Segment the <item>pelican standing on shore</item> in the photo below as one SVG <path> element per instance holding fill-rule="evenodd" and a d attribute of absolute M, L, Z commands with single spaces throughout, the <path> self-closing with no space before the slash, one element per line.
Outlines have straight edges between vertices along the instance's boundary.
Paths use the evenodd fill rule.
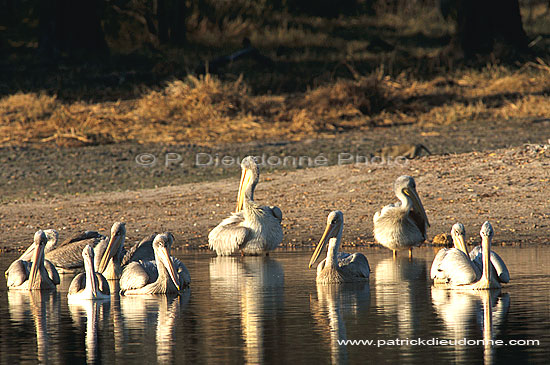
<path fill-rule="evenodd" d="M 480 279 L 481 275 L 481 271 L 470 259 L 467 253 L 465 242 L 465 227 L 460 223 L 455 223 L 451 230 L 451 234 L 455 248 L 444 248 L 439 251 L 435 257 L 431 269 L 431 277 L 435 285 L 443 284 L 448 285 L 460 285 L 473 283 Z"/>
<path fill-rule="evenodd" d="M 368 260 L 363 254 L 359 253 L 350 254 L 338 251 L 341 242 L 344 220 L 342 211 L 333 211 L 328 215 L 326 228 L 309 262 L 309 269 L 315 263 L 327 242 L 328 241 L 327 257 L 318 264 L 317 271 L 316 282 L 320 284 L 342 283 L 349 282 L 366 281 L 369 279 L 370 271 Z"/>
<path fill-rule="evenodd" d="M 32 258 L 32 262 L 21 260 L 16 260 L 10 267 L 6 275 L 8 289 L 35 290 L 52 290 L 59 284 L 60 280 L 59 276 L 53 265 L 46 269 L 44 262 L 44 252 L 48 239 L 43 231 L 40 230 L 35 233 L 33 245 L 35 245 Z"/>
<path fill-rule="evenodd" d="M 170 256 L 170 251 L 174 238 L 172 234 L 168 232 L 156 236 L 153 242 L 153 248 L 155 257 L 155 261 L 147 261 L 131 262 L 124 268 L 120 281 L 121 294 L 126 295 L 153 294 L 178 294 L 182 289 L 190 284 L 190 276 L 188 271 L 184 264 L 177 259 Z"/>
<path fill-rule="evenodd" d="M 394 183 L 394 190 L 395 194 L 400 201 L 394 204 L 390 204 L 384 207 L 380 212 L 376 212 L 373 219 L 374 227 L 374 237 L 377 242 L 393 251 L 394 258 L 398 250 L 409 249 L 409 257 L 412 257 L 412 248 L 419 245 L 427 239 L 426 232 L 429 223 L 424 208 L 416 190 L 416 185 L 414 179 L 409 176 L 399 176 Z"/>
<path fill-rule="evenodd" d="M 259 168 L 251 155 L 241 161 L 242 174 L 238 192 L 236 212 L 224 220 L 209 233 L 209 248 L 216 251 L 219 256 L 227 256 L 238 250 L 244 255 L 257 255 L 268 254 L 282 242 L 283 234 L 281 223 L 282 219 L 282 212 L 277 206 L 261 206 L 255 203 L 253 199 L 254 191 L 259 179 Z"/>
<path fill-rule="evenodd" d="M 77 275 L 72 281 L 69 287 L 68 294 L 69 300 L 79 299 L 88 300 L 110 300 L 110 291 L 108 282 L 102 274 L 95 271 L 94 262 L 94 251 L 92 247 L 87 244 L 82 251 L 82 255 L 84 263 L 85 272 Z"/>

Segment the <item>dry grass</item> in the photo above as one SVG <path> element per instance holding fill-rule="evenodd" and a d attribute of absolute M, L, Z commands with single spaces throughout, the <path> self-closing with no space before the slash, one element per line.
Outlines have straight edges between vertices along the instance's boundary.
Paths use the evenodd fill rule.
<path fill-rule="evenodd" d="M 53 96 L 33 94 L 17 94 L 0 99 L 0 129 L 3 145 L 15 145 L 28 142 L 42 143 L 54 140 L 59 144 L 95 144 L 116 141 L 161 142 L 188 142 L 208 144 L 269 139 L 298 139 L 322 136 L 349 129 L 361 129 L 376 125 L 400 123 L 447 124 L 461 121 L 498 119 L 548 117 L 550 113 L 550 67 L 540 60 L 513 72 L 503 67 L 492 66 L 480 71 L 463 71 L 450 76 L 420 82 L 410 75 L 403 74 L 395 78 L 384 76 L 380 70 L 368 76 L 356 76 L 356 80 L 338 80 L 305 92 L 288 95 L 251 95 L 241 78 L 231 82 L 223 82 L 211 75 L 174 80 L 160 90 L 151 90 L 134 100 L 98 103 L 62 103 Z"/>

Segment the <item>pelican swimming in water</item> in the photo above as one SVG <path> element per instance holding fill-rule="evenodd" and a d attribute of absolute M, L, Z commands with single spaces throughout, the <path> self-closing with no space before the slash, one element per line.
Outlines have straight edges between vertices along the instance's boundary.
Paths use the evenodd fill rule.
<path fill-rule="evenodd" d="M 148 294 L 166 294 L 170 293 L 177 294 L 190 283 L 190 276 L 188 271 L 184 264 L 177 259 L 170 256 L 170 251 L 174 238 L 171 233 L 164 233 L 156 236 L 153 242 L 153 248 L 155 257 L 155 261 L 147 261 L 131 262 L 124 268 L 120 281 L 121 294 L 127 295 Z"/>
<path fill-rule="evenodd" d="M 11 265 L 6 274 L 7 284 L 10 289 L 33 290 L 47 290 L 54 289 L 59 284 L 60 280 L 59 276 L 53 265 L 45 267 L 44 258 L 44 250 L 48 240 L 46 235 L 41 229 L 35 233 L 33 242 L 34 248 L 32 258 L 32 263 L 24 260 L 17 260 Z"/>
<path fill-rule="evenodd" d="M 464 226 L 460 223 L 456 223 L 451 230 L 451 234 L 455 248 L 444 248 L 439 251 L 434 259 L 431 269 L 431 277 L 435 284 L 459 285 L 468 284 L 475 282 L 481 278 L 481 270 L 472 262 L 468 256 L 464 238 L 465 234 Z"/>
<path fill-rule="evenodd" d="M 110 299 L 110 291 L 108 282 L 102 274 L 95 271 L 94 262 L 94 251 L 92 247 L 88 245 L 83 248 L 82 255 L 84 263 L 85 272 L 77 275 L 72 281 L 69 287 L 68 294 L 68 298 L 71 300 L 77 299 L 92 300 L 103 300 Z"/>
<path fill-rule="evenodd" d="M 34 255 L 35 249 L 37 245 L 33 242 L 21 256 L 11 264 L 5 272 L 6 279 L 12 270 L 19 270 L 23 267 L 19 261 L 24 261 L 26 266 L 30 267 L 32 259 Z M 58 236 L 58 231 L 51 229 L 43 230 L 43 231 L 47 238 L 47 242 L 44 248 L 44 254 L 54 249 L 57 244 Z M 44 265 L 50 276 L 54 275 L 58 277 L 58 273 L 54 266 L 49 260 L 45 260 Z M 20 271 L 19 274 L 13 274 L 16 275 L 21 275 L 23 271 Z M 53 274 L 54 270 L 57 274 Z"/>
<path fill-rule="evenodd" d="M 322 284 L 367 281 L 370 274 L 370 267 L 367 259 L 363 254 L 359 253 L 350 254 L 338 251 L 341 242 L 344 220 L 342 212 L 337 210 L 330 213 L 327 219 L 327 225 L 322 237 L 313 254 L 309 263 L 309 269 L 315 263 L 327 242 L 328 241 L 327 257 L 318 264 L 316 282 Z"/>
<path fill-rule="evenodd" d="M 500 288 L 501 286 L 500 282 L 498 281 L 490 261 L 491 243 L 494 232 L 490 223 L 487 220 L 483 225 L 480 232 L 482 240 L 481 258 L 482 264 L 482 270 L 480 279 L 476 278 L 469 283 L 461 283 L 459 284 L 451 282 L 447 283 L 439 283 L 434 280 L 434 285 L 438 285 L 447 287 L 451 289 L 468 289 L 479 290 Z"/>
<path fill-rule="evenodd" d="M 126 232 L 124 223 L 117 222 L 113 226 L 111 233 L 111 238 L 108 242 L 104 241 L 98 245 L 98 249 L 101 259 L 96 267 L 98 272 L 102 273 L 107 280 L 118 280 L 121 276 L 123 270 L 129 263 L 139 261 L 152 261 L 155 257 L 152 245 L 155 235 L 148 236 L 128 250 L 124 249 L 124 244 Z M 105 249 L 103 244 L 106 245 Z"/>
<path fill-rule="evenodd" d="M 409 249 L 409 257 L 412 257 L 412 250 L 413 246 L 418 246 L 427 239 L 426 230 L 430 226 L 424 208 L 416 190 L 416 185 L 414 179 L 409 176 L 399 176 L 394 184 L 394 190 L 395 194 L 400 201 L 394 204 L 390 204 L 384 207 L 380 212 L 376 212 L 373 219 L 374 227 L 374 237 L 377 242 L 393 251 L 394 257 L 398 250 Z"/>
<path fill-rule="evenodd" d="M 501 257 L 493 251 L 491 249 L 490 254 L 490 258 L 491 268 L 492 274 L 498 282 L 503 283 L 508 283 L 510 279 L 510 275 L 506 265 Z M 482 245 L 478 245 L 469 253 L 469 257 L 477 268 L 482 271 L 483 266 L 482 249 Z"/>
<path fill-rule="evenodd" d="M 253 199 L 254 191 L 259 179 L 259 169 L 253 157 L 249 156 L 241 161 L 242 174 L 238 192 L 236 212 L 224 220 L 209 233 L 209 248 L 216 251 L 219 256 L 230 255 L 239 249 L 242 255 L 256 255 L 267 254 L 274 249 L 282 242 L 283 234 L 281 223 L 282 219 L 282 212 L 277 206 L 261 206 L 255 203 Z"/>

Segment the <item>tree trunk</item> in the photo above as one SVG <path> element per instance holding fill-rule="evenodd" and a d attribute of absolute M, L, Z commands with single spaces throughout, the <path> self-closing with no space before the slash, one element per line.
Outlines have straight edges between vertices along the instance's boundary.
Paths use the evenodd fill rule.
<path fill-rule="evenodd" d="M 461 48 L 464 53 L 465 58 L 470 58 L 479 54 L 487 54 L 493 52 L 496 41 L 516 51 L 526 51 L 528 42 L 522 24 L 518 0 L 484 0 L 480 1 L 470 0 L 457 0 L 457 32 L 455 36 L 455 45 Z"/>

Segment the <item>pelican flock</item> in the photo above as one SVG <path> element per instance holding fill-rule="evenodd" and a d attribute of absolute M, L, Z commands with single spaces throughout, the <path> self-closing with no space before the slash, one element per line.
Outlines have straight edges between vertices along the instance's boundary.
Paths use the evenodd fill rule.
<path fill-rule="evenodd" d="M 322 284 L 367 281 L 370 274 L 370 267 L 367 259 L 363 254 L 359 253 L 350 254 L 342 252 L 338 252 L 341 242 L 344 222 L 343 213 L 337 210 L 332 212 L 328 215 L 326 228 L 309 262 L 309 269 L 315 263 L 327 242 L 328 241 L 327 257 L 318 264 L 317 271 L 316 282 Z"/>
<path fill-rule="evenodd" d="M 129 249 L 125 249 L 126 225 L 122 222 L 114 222 L 108 237 L 94 231 L 85 231 L 59 244 L 56 230 L 40 230 L 35 233 L 33 242 L 21 256 L 11 264 L 5 273 L 8 289 L 33 290 L 53 290 L 60 282 L 58 271 L 62 273 L 78 273 L 71 282 L 67 295 L 70 300 L 110 300 L 112 284 L 107 280 L 119 280 L 120 295 L 182 294 L 190 284 L 190 275 L 185 265 L 170 254 L 175 238 L 170 232 L 148 236 Z M 238 189 L 236 210 L 208 234 L 209 248 L 219 256 L 226 256 L 236 253 L 255 256 L 267 255 L 283 241 L 282 212 L 278 207 L 258 205 L 254 200 L 254 193 L 260 177 L 259 167 L 252 156 L 242 159 L 240 184 Z M 480 230 L 481 244 L 468 253 L 464 225 L 457 223 L 451 229 L 454 247 L 440 250 L 434 258 L 430 273 L 435 288 L 477 290 L 496 289 L 510 280 L 510 274 L 502 258 L 490 249 L 494 232 L 490 222 L 485 222 Z M 427 229 L 430 225 L 422 202 L 417 192 L 414 177 L 402 175 L 395 180 L 394 192 L 399 202 L 387 205 L 373 215 L 373 237 L 379 244 L 393 251 L 394 258 L 387 257 L 392 270 L 400 267 L 395 257 L 398 250 L 409 250 L 408 263 L 412 264 L 412 249 L 427 240 Z M 339 252 L 343 234 L 344 214 L 337 209 L 328 215 L 324 232 L 312 255 L 308 265 L 311 269 L 327 246 L 326 256 L 317 266 L 316 281 L 318 285 L 357 282 L 368 282 L 371 270 L 365 254 Z M 375 271 L 374 277 L 385 278 Z M 232 257 L 235 262 L 246 259 Z M 385 290 L 381 287 L 378 294 L 383 295 Z M 211 268 L 211 279 L 216 274 Z M 282 279 L 282 273 L 275 279 Z"/>
<path fill-rule="evenodd" d="M 374 227 L 374 239 L 383 246 L 393 251 L 394 257 L 398 250 L 409 249 L 409 257 L 412 257 L 412 248 L 419 245 L 427 239 L 426 231 L 429 226 L 429 222 L 424 208 L 416 190 L 416 184 L 414 179 L 409 176 L 399 176 L 394 184 L 394 190 L 395 194 L 400 201 L 396 203 L 385 206 L 380 212 L 376 212 L 373 219 Z"/>
<path fill-rule="evenodd" d="M 255 188 L 259 180 L 259 168 L 252 156 L 248 156 L 242 160 L 241 165 L 242 174 L 238 191 L 236 211 L 224 220 L 208 234 L 209 248 L 215 251 L 220 256 L 230 255 L 238 250 L 244 255 L 258 255 L 267 254 L 274 249 L 282 242 L 283 234 L 281 223 L 282 219 L 282 212 L 277 206 L 262 206 L 255 203 L 253 199 Z"/>
<path fill-rule="evenodd" d="M 82 252 L 83 262 L 84 260 L 85 273 L 81 273 L 74 277 L 69 287 L 68 294 L 68 298 L 72 300 L 78 299 L 95 300 L 106 300 L 110 299 L 110 291 L 108 282 L 102 274 L 95 271 L 94 262 L 94 252 L 92 246 L 86 245 Z"/>

